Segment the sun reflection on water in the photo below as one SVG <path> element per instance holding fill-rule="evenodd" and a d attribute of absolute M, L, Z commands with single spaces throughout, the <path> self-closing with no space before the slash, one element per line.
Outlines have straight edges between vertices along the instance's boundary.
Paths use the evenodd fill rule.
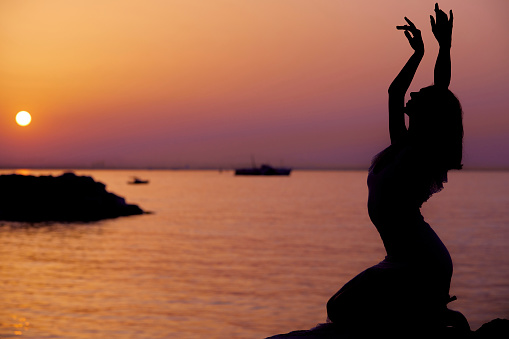
<path fill-rule="evenodd" d="M 25 317 L 19 317 L 16 315 L 11 315 L 10 320 L 8 323 L 0 323 L 0 329 L 3 328 L 7 329 L 8 331 L 9 332 L 16 336 L 20 336 L 27 332 L 28 331 L 30 327 L 30 323 L 27 321 Z"/>

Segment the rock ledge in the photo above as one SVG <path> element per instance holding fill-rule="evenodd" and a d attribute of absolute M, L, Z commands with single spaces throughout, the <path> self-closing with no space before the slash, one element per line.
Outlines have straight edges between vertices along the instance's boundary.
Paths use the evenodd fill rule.
<path fill-rule="evenodd" d="M 472 331 L 468 333 L 459 333 L 453 329 L 444 332 L 438 335 L 429 336 L 429 338 L 438 339 L 504 339 L 509 338 L 509 320 L 497 318 L 483 325 L 475 331 Z M 332 323 L 323 323 L 309 330 L 303 330 L 293 331 L 289 333 L 276 335 L 265 339 L 365 339 L 365 336 L 360 336 L 354 333 L 348 333 L 340 330 Z M 420 332 L 417 328 L 415 332 L 404 336 L 406 338 L 423 338 Z M 380 336 L 374 335 L 369 338 L 376 338 Z"/>
<path fill-rule="evenodd" d="M 107 191 L 103 183 L 95 181 L 91 176 L 78 176 L 73 173 L 65 173 L 60 176 L 29 176 L 15 174 L 5 175 L 0 175 L 0 220 L 9 221 L 34 222 L 45 222 L 49 221 L 60 222 L 85 222 L 131 215 L 137 215 L 146 213 L 136 205 L 126 203 L 125 199 Z"/>

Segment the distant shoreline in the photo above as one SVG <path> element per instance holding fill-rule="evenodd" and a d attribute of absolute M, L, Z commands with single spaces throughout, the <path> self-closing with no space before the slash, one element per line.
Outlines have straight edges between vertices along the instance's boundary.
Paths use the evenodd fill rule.
<path fill-rule="evenodd" d="M 103 168 L 83 167 L 0 167 L 0 172 L 20 172 L 25 171 L 29 172 L 34 171 L 57 171 L 62 172 L 85 171 L 207 171 L 230 172 L 234 172 L 236 168 L 195 167 L 197 168 L 190 167 L 188 168 L 182 167 L 150 167 L 146 168 L 138 167 L 107 167 Z M 368 171 L 368 168 L 355 167 L 349 168 L 348 167 L 342 168 L 323 168 L 301 167 L 292 167 L 292 171 L 305 171 L 328 172 Z M 457 172 L 508 172 L 509 168 L 494 168 L 472 167 L 467 167 L 459 171 L 454 170 L 450 173 Z"/>

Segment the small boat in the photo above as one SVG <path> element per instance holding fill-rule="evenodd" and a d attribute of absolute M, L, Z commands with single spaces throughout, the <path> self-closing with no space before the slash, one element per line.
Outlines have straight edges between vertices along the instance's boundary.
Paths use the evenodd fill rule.
<path fill-rule="evenodd" d="M 235 175 L 257 175 L 272 176 L 277 175 L 282 176 L 286 176 L 290 175 L 291 171 L 291 168 L 282 168 L 284 167 L 277 168 L 264 164 L 259 167 L 247 168 L 236 169 L 235 171 Z"/>
<path fill-rule="evenodd" d="M 129 181 L 128 184 L 147 184 L 150 182 L 147 180 L 143 180 L 137 177 L 133 177 L 133 180 Z"/>

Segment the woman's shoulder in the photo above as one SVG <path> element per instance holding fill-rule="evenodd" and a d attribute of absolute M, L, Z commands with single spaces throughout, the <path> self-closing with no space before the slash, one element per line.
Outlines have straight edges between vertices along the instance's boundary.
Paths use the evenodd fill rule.
<path fill-rule="evenodd" d="M 409 166 L 415 170 L 421 169 L 427 171 L 433 170 L 434 165 L 433 158 L 426 148 L 414 144 L 409 142 L 398 146 L 396 152 L 395 159 L 401 166 L 405 167 Z"/>
<path fill-rule="evenodd" d="M 378 173 L 383 169 L 390 165 L 397 165 L 409 163 L 415 161 L 415 153 L 412 149 L 410 145 L 400 142 L 402 143 L 394 143 L 390 145 L 380 152 L 373 157 L 370 168 L 370 172 Z"/>

